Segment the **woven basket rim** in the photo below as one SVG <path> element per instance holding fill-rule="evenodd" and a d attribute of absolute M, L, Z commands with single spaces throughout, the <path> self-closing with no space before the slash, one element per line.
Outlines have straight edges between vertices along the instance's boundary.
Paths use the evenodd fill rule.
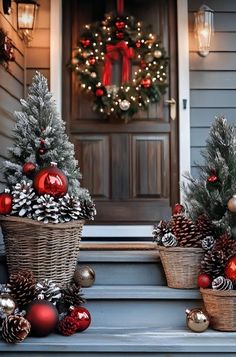
<path fill-rule="evenodd" d="M 208 289 L 200 288 L 201 295 L 202 294 L 209 295 L 219 297 L 236 297 L 236 290 L 227 290 L 221 291 L 223 290 Z"/>
<path fill-rule="evenodd" d="M 169 252 L 169 251 L 174 252 L 193 252 L 197 253 L 197 252 L 201 253 L 205 251 L 201 248 L 193 247 L 168 247 L 158 246 L 158 248 L 159 250 Z"/>
<path fill-rule="evenodd" d="M 17 217 L 13 216 L 1 216 L 0 214 L 0 225 L 2 220 L 2 222 L 9 222 L 22 223 L 35 226 L 39 226 L 47 228 L 61 229 L 64 228 L 64 229 L 68 228 L 72 228 L 78 226 L 85 223 L 85 220 L 73 220 L 69 222 L 61 223 L 56 223 L 58 224 L 52 223 L 46 223 L 46 224 L 42 222 L 36 221 L 32 219 L 28 218 Z"/>

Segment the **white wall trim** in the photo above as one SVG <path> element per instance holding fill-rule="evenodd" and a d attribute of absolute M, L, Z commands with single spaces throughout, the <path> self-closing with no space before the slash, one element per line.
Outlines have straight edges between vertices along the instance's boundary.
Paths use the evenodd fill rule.
<path fill-rule="evenodd" d="M 62 106 L 62 0 L 51 0 L 50 5 L 50 89 L 53 94 L 57 107 L 59 113 L 61 116 Z"/>
<path fill-rule="evenodd" d="M 190 171 L 190 113 L 189 106 L 190 100 L 189 69 L 189 54 L 188 31 L 188 0 L 177 0 L 177 20 L 178 42 L 178 53 L 179 103 L 179 140 L 180 144 L 179 149 L 180 181 L 183 180 L 182 176 L 185 171 Z M 51 0 L 50 27 L 50 79 L 51 89 L 57 104 L 58 110 L 61 114 L 62 102 L 62 28 L 62 0 Z M 102 226 L 86 226 L 84 232 L 84 236 L 91 237 L 116 237 L 120 236 L 133 237 L 147 237 L 151 235 L 152 225 L 142 226 Z M 183 109 L 183 99 L 187 99 L 187 108 Z"/>
<path fill-rule="evenodd" d="M 191 166 L 190 151 L 190 96 L 189 69 L 189 45 L 188 22 L 188 0 L 177 0 L 177 20 L 178 42 L 178 82 L 179 86 L 178 90 L 179 94 L 179 171 L 180 175 L 179 180 L 181 184 L 184 181 L 183 174 L 190 170 Z M 187 106 L 184 110 L 183 103 L 183 99 L 187 99 Z M 183 200 L 182 194 L 180 191 L 181 201 Z"/>

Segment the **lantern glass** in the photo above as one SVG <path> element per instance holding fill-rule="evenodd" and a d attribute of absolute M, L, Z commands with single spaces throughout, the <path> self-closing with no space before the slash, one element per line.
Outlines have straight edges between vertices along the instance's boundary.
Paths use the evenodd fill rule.
<path fill-rule="evenodd" d="M 35 20 L 37 5 L 36 3 L 32 2 L 26 3 L 28 2 L 17 2 L 17 19 L 18 29 L 23 30 L 33 30 Z"/>
<path fill-rule="evenodd" d="M 213 10 L 208 7 L 209 6 L 204 5 L 202 6 L 201 6 L 198 12 L 194 13 L 195 21 L 195 35 L 197 39 L 198 45 L 198 49 L 199 53 L 203 56 L 207 56 L 209 53 L 211 41 L 211 39 L 214 33 L 213 12 Z"/>

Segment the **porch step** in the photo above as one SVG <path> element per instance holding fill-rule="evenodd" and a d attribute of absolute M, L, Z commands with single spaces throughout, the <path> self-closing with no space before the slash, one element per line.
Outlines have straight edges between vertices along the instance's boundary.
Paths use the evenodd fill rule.
<path fill-rule="evenodd" d="M 235 356 L 236 350 L 236 333 L 226 333 L 209 330 L 201 334 L 193 333 L 185 328 L 175 330 L 161 329 L 157 321 L 155 328 L 139 328 L 131 329 L 123 328 L 117 329 L 91 328 L 84 332 L 67 337 L 56 335 L 51 335 L 45 338 L 35 338 L 29 337 L 23 343 L 15 345 L 9 345 L 4 343 L 0 343 L 1 356 L 17 357 L 18 355 L 36 357 L 42 356 L 49 357 L 81 356 L 92 357 L 98 356 L 103 357 L 135 357 L 133 356 L 146 357 L 156 356 L 163 357 L 205 357 L 216 356 L 220 357 L 231 356 Z"/>
<path fill-rule="evenodd" d="M 103 251 L 94 250 L 90 251 L 81 251 L 78 257 L 78 265 L 89 265 L 96 271 L 96 278 L 95 285 L 153 285 L 166 285 L 166 281 L 162 266 L 160 262 L 159 252 L 156 248 L 155 250 L 142 250 L 132 251 L 128 250 L 118 251 L 117 250 Z"/>
<path fill-rule="evenodd" d="M 140 286 L 142 285 L 132 286 L 123 285 L 117 286 L 95 286 L 90 288 L 84 289 L 84 295 L 87 301 L 86 306 L 93 316 L 92 326 L 96 328 L 102 326 L 106 328 L 122 327 L 131 328 L 139 326 L 154 327 L 159 326 L 163 328 L 177 328 L 185 326 L 185 309 L 200 306 L 202 305 L 201 297 L 198 290 L 187 290 L 173 289 L 163 286 Z"/>

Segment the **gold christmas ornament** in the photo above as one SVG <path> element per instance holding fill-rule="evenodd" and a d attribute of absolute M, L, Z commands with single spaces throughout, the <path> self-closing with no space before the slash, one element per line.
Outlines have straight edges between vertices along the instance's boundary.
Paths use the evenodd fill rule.
<path fill-rule="evenodd" d="M 234 212 L 236 212 L 236 195 L 233 195 L 233 197 L 229 199 L 228 204 L 227 202 L 227 206 L 229 210 L 229 211 Z"/>
<path fill-rule="evenodd" d="M 162 52 L 159 50 L 155 50 L 154 53 L 153 52 L 155 58 L 161 58 L 162 56 Z"/>
<path fill-rule="evenodd" d="M 78 266 L 75 271 L 74 276 L 75 283 L 81 286 L 82 287 L 89 287 L 93 285 L 95 281 L 95 271 L 89 266 Z"/>
<path fill-rule="evenodd" d="M 204 313 L 201 309 L 197 308 L 194 308 L 190 310 L 188 309 L 186 309 L 186 322 L 187 326 L 191 331 L 201 333 L 199 332 L 203 332 L 208 328 L 209 324 L 209 318 L 206 313 Z"/>
<path fill-rule="evenodd" d="M 0 295 L 0 315 L 5 315 L 7 316 L 13 313 L 16 307 L 16 305 L 14 301 L 10 295 L 6 293 Z"/>

